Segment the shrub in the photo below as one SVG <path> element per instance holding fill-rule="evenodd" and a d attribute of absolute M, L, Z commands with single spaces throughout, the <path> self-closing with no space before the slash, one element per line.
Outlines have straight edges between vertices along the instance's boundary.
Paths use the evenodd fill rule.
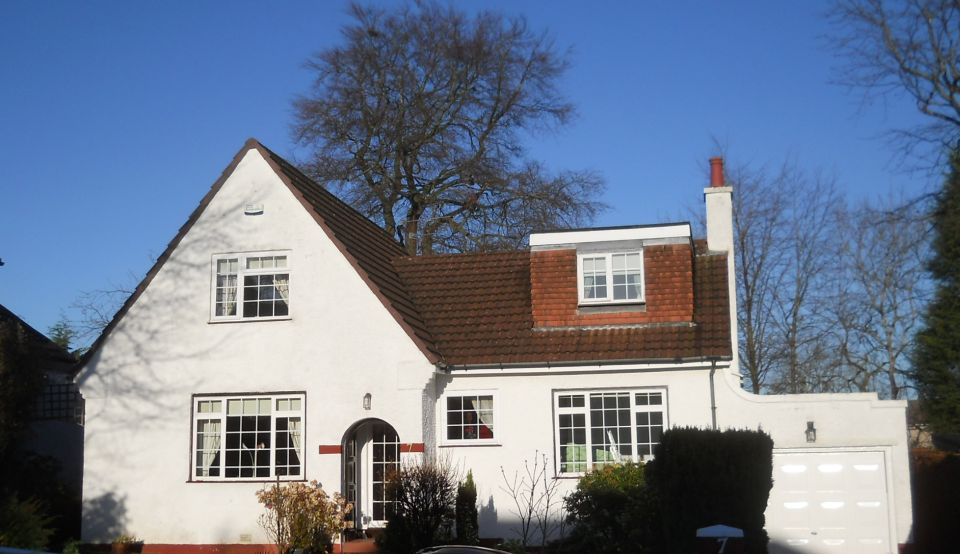
<path fill-rule="evenodd" d="M 602 467 L 587 474 L 580 480 L 575 491 L 566 497 L 567 522 L 575 526 L 566 544 L 571 551 L 589 551 L 602 544 L 605 552 L 618 553 L 632 553 L 648 551 L 654 544 L 657 525 L 656 506 L 646 484 L 643 465 L 629 463 L 622 465 L 611 465 Z"/>
<path fill-rule="evenodd" d="M 675 428 L 664 433 L 654 459 L 648 466 L 648 478 L 660 506 L 664 547 L 667 552 L 695 552 L 695 533 L 697 528 L 715 524 L 724 524 L 744 530 L 744 548 L 747 553 L 766 552 L 767 536 L 764 530 L 764 513 L 772 484 L 772 440 L 764 432 L 740 430 L 717 431 L 688 428 Z"/>
<path fill-rule="evenodd" d="M 338 537 L 345 527 L 345 519 L 353 508 L 336 492 L 331 499 L 316 481 L 312 481 L 308 484 L 296 482 L 282 485 L 278 483 L 257 492 L 258 501 L 266 506 L 267 512 L 260 517 L 259 523 L 278 547 L 278 554 L 286 554 L 292 549 L 308 550 L 321 553 L 326 553 L 334 538 Z"/>
<path fill-rule="evenodd" d="M 453 470 L 444 462 L 425 462 L 405 465 L 388 478 L 387 489 L 388 497 L 394 500 L 394 512 L 388 521 L 384 534 L 378 538 L 378 545 L 384 553 L 405 554 L 444 542 L 448 539 L 453 521 L 456 489 L 458 480 Z"/>
<path fill-rule="evenodd" d="M 45 550 L 54 532 L 52 528 L 52 518 L 46 515 L 40 502 L 32 498 L 21 501 L 16 495 L 12 495 L 0 502 L 0 545 L 10 547 L 34 550 Z"/>
<path fill-rule="evenodd" d="M 472 476 L 472 472 L 468 471 L 465 481 L 458 486 L 455 503 L 455 527 L 458 544 L 475 545 L 479 543 L 478 528 L 478 512 L 476 503 L 477 495 L 476 487 Z"/>

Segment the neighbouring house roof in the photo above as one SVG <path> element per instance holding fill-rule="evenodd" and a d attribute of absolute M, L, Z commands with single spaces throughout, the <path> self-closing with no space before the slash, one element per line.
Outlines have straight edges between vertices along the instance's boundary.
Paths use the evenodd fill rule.
<path fill-rule="evenodd" d="M 537 329 L 533 325 L 530 279 L 530 253 L 526 251 L 397 258 L 394 262 L 408 287 L 446 363 L 454 366 L 477 365 L 630 361 L 670 361 L 730 357 L 726 254 L 705 253 L 705 244 L 698 242 L 698 252 L 694 260 L 694 319 L 688 323 L 576 328 Z"/>
<path fill-rule="evenodd" d="M 144 291 L 248 151 L 255 148 L 323 230 L 431 363 L 454 365 L 565 363 L 600 361 L 670 361 L 730 357 L 726 254 L 706 253 L 704 245 L 698 245 L 694 263 L 694 318 L 691 322 L 598 328 L 534 329 L 532 319 L 529 251 L 410 257 L 392 236 L 254 139 L 249 139 L 217 180 L 135 290 L 87 352 L 81 363 L 85 363 Z"/>
<path fill-rule="evenodd" d="M 0 323 L 11 323 L 22 328 L 31 347 L 43 364 L 43 369 L 55 371 L 69 372 L 76 361 L 66 350 L 43 334 L 35 329 L 14 313 L 0 304 Z"/>

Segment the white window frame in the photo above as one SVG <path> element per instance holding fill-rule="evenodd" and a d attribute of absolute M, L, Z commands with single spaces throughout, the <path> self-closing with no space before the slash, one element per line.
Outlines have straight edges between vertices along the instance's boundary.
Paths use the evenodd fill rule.
<path fill-rule="evenodd" d="M 596 447 L 592 444 L 590 394 L 628 394 L 630 401 L 630 430 L 632 443 L 631 454 L 622 456 L 622 462 L 645 462 L 652 459 L 654 455 L 643 455 L 638 453 L 640 446 L 650 444 L 654 445 L 659 443 L 638 442 L 637 429 L 639 413 L 662 413 L 662 431 L 665 432 L 669 427 L 668 412 L 668 396 L 666 387 L 643 387 L 637 388 L 558 390 L 553 391 L 553 418 L 555 453 L 555 467 L 556 475 L 562 477 L 576 477 L 581 476 L 593 469 L 595 465 L 599 465 L 594 458 L 594 451 Z M 585 443 L 586 459 L 584 463 L 586 471 L 562 471 L 562 449 L 568 445 L 561 443 L 560 430 L 561 415 L 579 414 L 584 416 Z M 650 394 L 659 392 L 661 401 L 659 405 L 637 404 L 637 394 Z M 560 397 L 582 396 L 585 404 L 581 407 L 560 407 Z"/>
<path fill-rule="evenodd" d="M 578 298 L 581 305 L 637 304 L 645 303 L 645 268 L 643 248 L 611 251 L 605 252 L 577 252 L 577 270 Z M 612 258 L 616 255 L 626 255 L 628 254 L 639 254 L 640 264 L 639 270 L 640 276 L 640 296 L 636 299 L 614 299 L 613 270 Z M 585 258 L 601 258 L 605 259 L 606 296 L 601 298 L 584 298 L 584 262 Z"/>
<path fill-rule="evenodd" d="M 301 481 L 305 479 L 306 441 L 306 396 L 304 392 L 280 392 L 274 393 L 198 394 L 191 396 L 191 403 L 190 482 L 228 482 Z M 269 462 L 269 476 L 227 476 L 228 446 L 228 401 L 268 400 L 270 404 L 270 421 L 268 454 Z M 299 472 L 278 475 L 277 470 L 278 430 L 278 420 L 299 419 L 299 448 L 295 443 L 295 439 L 288 433 L 286 450 L 294 450 L 299 460 Z M 199 437 L 199 433 L 212 429 L 207 423 L 218 423 L 210 434 L 214 446 L 204 452 L 204 444 L 208 439 Z M 251 452 L 256 455 L 257 445 L 253 448 L 241 446 L 241 452 Z M 299 401 L 299 408 L 293 409 L 291 401 Z M 278 401 L 287 401 L 286 409 L 282 409 Z M 217 409 L 210 408 L 218 404 Z M 208 475 L 214 472 L 218 475 Z"/>
<path fill-rule="evenodd" d="M 290 251 L 277 250 L 279 251 L 260 251 L 216 254 L 212 256 L 211 273 L 210 322 L 217 322 L 281 320 L 291 319 L 292 311 L 290 299 L 292 293 L 291 280 L 292 272 Z M 244 277 L 258 275 L 274 275 L 282 273 L 287 274 L 287 314 L 281 315 L 244 317 Z M 217 282 L 219 261 L 237 260 L 236 304 L 235 315 L 217 315 L 217 295 L 218 291 Z M 278 257 L 285 257 L 286 266 L 282 268 L 247 269 L 247 260 L 253 258 Z"/>
<path fill-rule="evenodd" d="M 448 446 L 491 445 L 499 445 L 501 429 L 499 425 L 499 398 L 497 390 L 460 390 L 445 392 L 441 397 L 439 404 L 440 416 L 440 446 Z M 478 431 L 476 439 L 447 439 L 449 419 L 448 399 L 454 398 L 491 397 L 492 403 L 492 436 L 488 438 L 480 438 L 479 428 L 483 425 L 479 420 L 477 423 Z"/>

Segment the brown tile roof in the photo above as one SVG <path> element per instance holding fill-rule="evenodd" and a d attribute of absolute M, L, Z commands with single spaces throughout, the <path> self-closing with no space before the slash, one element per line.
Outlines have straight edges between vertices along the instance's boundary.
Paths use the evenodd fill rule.
<path fill-rule="evenodd" d="M 729 358 L 731 353 L 727 299 L 726 259 L 724 254 L 699 254 L 695 257 L 694 276 L 694 316 L 692 324 L 630 326 L 603 328 L 534 329 L 531 312 L 529 251 L 518 252 L 397 258 L 394 262 L 415 301 L 446 363 L 454 366 L 609 361 L 621 360 L 670 361 L 715 357 Z"/>
<path fill-rule="evenodd" d="M 530 292 L 530 255 L 528 251 L 407 258 L 402 247 L 384 230 L 368 220 L 257 141 L 250 138 L 226 168 L 132 294 L 85 355 L 80 365 L 89 360 L 126 312 L 134 304 L 250 148 L 257 149 L 357 271 L 378 298 L 432 363 L 442 362 L 451 365 L 477 365 L 557 363 L 626 360 L 667 361 L 730 356 L 725 254 L 706 253 L 703 244 L 698 244 L 694 267 L 694 322 L 680 325 L 627 326 L 615 328 L 572 328 L 545 330 L 533 329 Z"/>

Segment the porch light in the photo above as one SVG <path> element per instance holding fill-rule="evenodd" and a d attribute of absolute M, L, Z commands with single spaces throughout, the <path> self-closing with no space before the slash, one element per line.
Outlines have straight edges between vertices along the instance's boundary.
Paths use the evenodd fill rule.
<path fill-rule="evenodd" d="M 810 443 L 816 442 L 817 432 L 813 421 L 807 421 L 807 427 L 805 433 L 807 442 Z"/>
<path fill-rule="evenodd" d="M 369 411 L 371 408 L 372 400 L 372 396 L 370 393 L 366 393 L 363 397 L 362 406 L 363 404 L 363 409 Z"/>

